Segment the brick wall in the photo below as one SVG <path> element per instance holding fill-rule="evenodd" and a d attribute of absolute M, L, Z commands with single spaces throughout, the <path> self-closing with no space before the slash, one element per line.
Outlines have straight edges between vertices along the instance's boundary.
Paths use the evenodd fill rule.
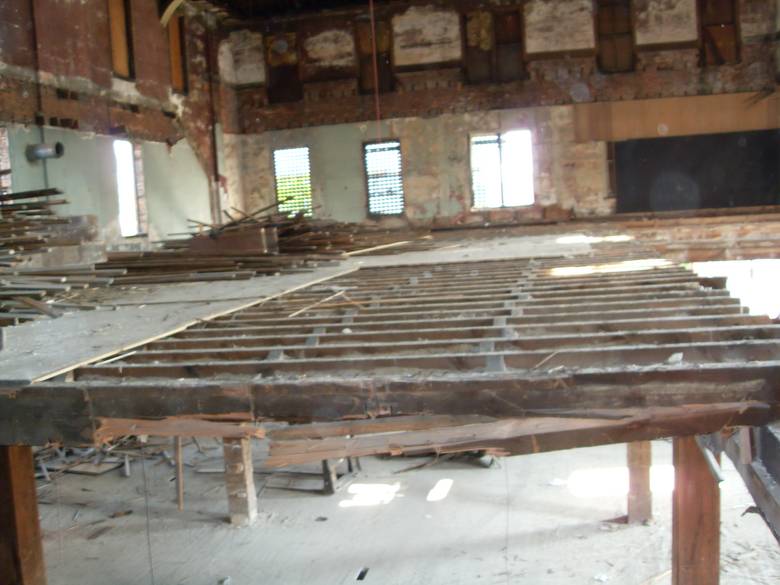
<path fill-rule="evenodd" d="M 598 67 L 598 40 L 594 35 L 594 2 L 551 0 L 501 3 L 501 11 L 516 9 L 523 19 L 523 78 L 503 83 L 467 84 L 466 61 L 459 47 L 466 42 L 465 17 L 475 10 L 496 10 L 494 3 L 463 0 L 446 4 L 417 2 L 411 8 L 401 4 L 381 5 L 376 17 L 391 24 L 394 90 L 381 95 L 382 116 L 388 118 L 463 113 L 497 109 L 563 105 L 576 103 L 759 91 L 775 88 L 776 68 L 773 45 L 765 37 L 774 33 L 777 0 L 734 0 L 738 11 L 736 39 L 741 59 L 735 63 L 705 67 L 701 65 L 702 42 L 695 0 L 668 3 L 661 0 L 633 0 L 632 17 L 634 52 L 633 72 L 604 74 Z M 233 44 L 243 72 L 254 66 L 254 76 L 224 76 L 238 106 L 235 132 L 256 133 L 272 130 L 371 120 L 375 115 L 373 95 L 359 93 L 359 53 L 345 56 L 345 30 L 356 35 L 365 14 L 356 10 L 334 24 L 322 19 L 302 17 L 287 21 L 277 21 L 223 38 L 222 53 L 230 53 Z M 303 84 L 302 99 L 284 103 L 269 103 L 267 54 L 281 30 L 298 45 L 299 82 Z M 314 65 L 306 48 L 314 38 L 320 53 Z M 307 74 L 315 65 L 319 73 L 316 79 Z M 334 46 L 329 53 L 324 46 L 330 39 Z M 331 63 L 321 55 L 334 55 Z"/>
<path fill-rule="evenodd" d="M 203 16 L 190 12 L 185 19 L 187 72 L 189 90 L 186 96 L 172 93 L 167 31 L 159 22 L 157 3 L 153 0 L 132 0 L 130 4 L 134 73 L 134 80 L 117 79 L 112 72 L 107 0 L 3 0 L 0 4 L 0 122 L 39 124 L 99 134 L 124 134 L 133 139 L 173 143 L 185 137 L 191 143 L 203 168 L 210 177 L 215 177 L 213 126 L 212 93 L 210 67 L 216 67 L 216 55 L 211 53 L 213 27 L 208 27 Z"/>

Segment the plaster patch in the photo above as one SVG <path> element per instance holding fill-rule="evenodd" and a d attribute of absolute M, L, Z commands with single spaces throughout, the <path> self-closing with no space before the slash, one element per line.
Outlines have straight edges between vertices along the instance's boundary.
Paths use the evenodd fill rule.
<path fill-rule="evenodd" d="M 638 45 L 648 45 L 694 41 L 698 39 L 697 9 L 695 0 L 636 0 L 635 5 L 635 37 Z"/>
<path fill-rule="evenodd" d="M 526 4 L 524 9 L 525 21 L 526 49 L 527 53 L 538 53 L 584 50 L 595 48 L 595 42 L 593 4 L 591 0 L 571 0 L 564 2 L 556 0 L 532 0 Z"/>
<path fill-rule="evenodd" d="M 303 43 L 307 64 L 311 66 L 320 68 L 343 67 L 352 67 L 356 64 L 354 36 L 348 31 L 339 29 L 324 31 L 307 38 Z"/>
<path fill-rule="evenodd" d="M 430 6 L 414 6 L 392 18 L 394 65 L 405 66 L 447 62 L 461 60 L 462 54 L 460 16 L 456 11 L 443 10 Z"/>

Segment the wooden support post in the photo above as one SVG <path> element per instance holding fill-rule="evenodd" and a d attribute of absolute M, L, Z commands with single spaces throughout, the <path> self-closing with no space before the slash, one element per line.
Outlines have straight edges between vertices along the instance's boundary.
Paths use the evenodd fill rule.
<path fill-rule="evenodd" d="M 650 441 L 639 441 L 627 444 L 627 462 L 629 473 L 628 514 L 627 513 L 628 523 L 643 523 L 652 519 L 652 496 L 650 482 L 650 472 L 652 460 L 652 446 Z"/>
<path fill-rule="evenodd" d="M 175 436 L 175 449 L 176 467 L 177 501 L 178 511 L 184 511 L 184 488 L 183 465 L 183 459 L 182 436 Z"/>
<path fill-rule="evenodd" d="M 230 521 L 233 525 L 246 526 L 253 524 L 257 517 L 257 499 L 254 482 L 250 440 L 245 438 L 238 439 L 224 438 L 223 443 L 224 447 L 225 475 Z"/>
<path fill-rule="evenodd" d="M 28 446 L 0 446 L 0 583 L 15 585 L 46 585 L 45 567 L 39 521 L 32 449 Z"/>
<path fill-rule="evenodd" d="M 673 454 L 675 470 L 675 484 L 673 498 L 673 510 L 672 563 L 673 585 L 719 585 L 720 529 L 720 491 L 716 480 L 694 437 L 679 437 L 674 439 Z"/>

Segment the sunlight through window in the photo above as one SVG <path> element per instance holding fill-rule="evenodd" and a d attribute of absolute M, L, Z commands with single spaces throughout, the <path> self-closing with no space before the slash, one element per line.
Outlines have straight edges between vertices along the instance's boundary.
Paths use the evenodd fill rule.
<path fill-rule="evenodd" d="M 137 236 L 140 232 L 140 226 L 137 196 L 137 189 L 135 169 L 135 162 L 132 143 L 126 140 L 115 140 L 113 146 L 116 164 L 116 175 L 119 206 L 119 220 L 121 235 L 125 237 Z"/>
<path fill-rule="evenodd" d="M 473 200 L 474 208 L 492 208 L 526 206 L 532 205 L 535 201 L 534 188 L 532 134 L 530 130 L 516 130 L 500 134 L 477 136 L 471 138 L 471 157 Z"/>

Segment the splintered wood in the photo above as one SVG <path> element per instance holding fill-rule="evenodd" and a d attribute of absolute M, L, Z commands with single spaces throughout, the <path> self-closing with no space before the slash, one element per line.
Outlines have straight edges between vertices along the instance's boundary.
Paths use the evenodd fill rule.
<path fill-rule="evenodd" d="M 728 425 L 764 423 L 777 417 L 780 328 L 765 317 L 748 315 L 717 280 L 702 281 L 687 269 L 656 259 L 618 260 L 620 251 L 607 249 L 598 257 L 505 260 L 363 269 L 195 326 L 149 344 L 115 361 L 77 369 L 74 383 L 48 384 L 15 392 L 13 401 L 0 399 L 0 424 L 8 412 L 16 411 L 15 425 L 0 425 L 1 432 L 20 440 L 44 436 L 68 441 L 94 439 L 109 419 L 125 419 L 123 426 L 130 429 L 133 419 L 197 418 L 218 421 L 278 420 L 306 424 L 292 435 L 272 437 L 271 463 L 281 465 L 348 455 L 489 450 L 499 453 L 521 453 L 716 431 Z M 23 423 L 41 402 L 52 415 L 44 426 Z M 58 409 L 67 410 L 67 420 L 58 419 Z"/>

